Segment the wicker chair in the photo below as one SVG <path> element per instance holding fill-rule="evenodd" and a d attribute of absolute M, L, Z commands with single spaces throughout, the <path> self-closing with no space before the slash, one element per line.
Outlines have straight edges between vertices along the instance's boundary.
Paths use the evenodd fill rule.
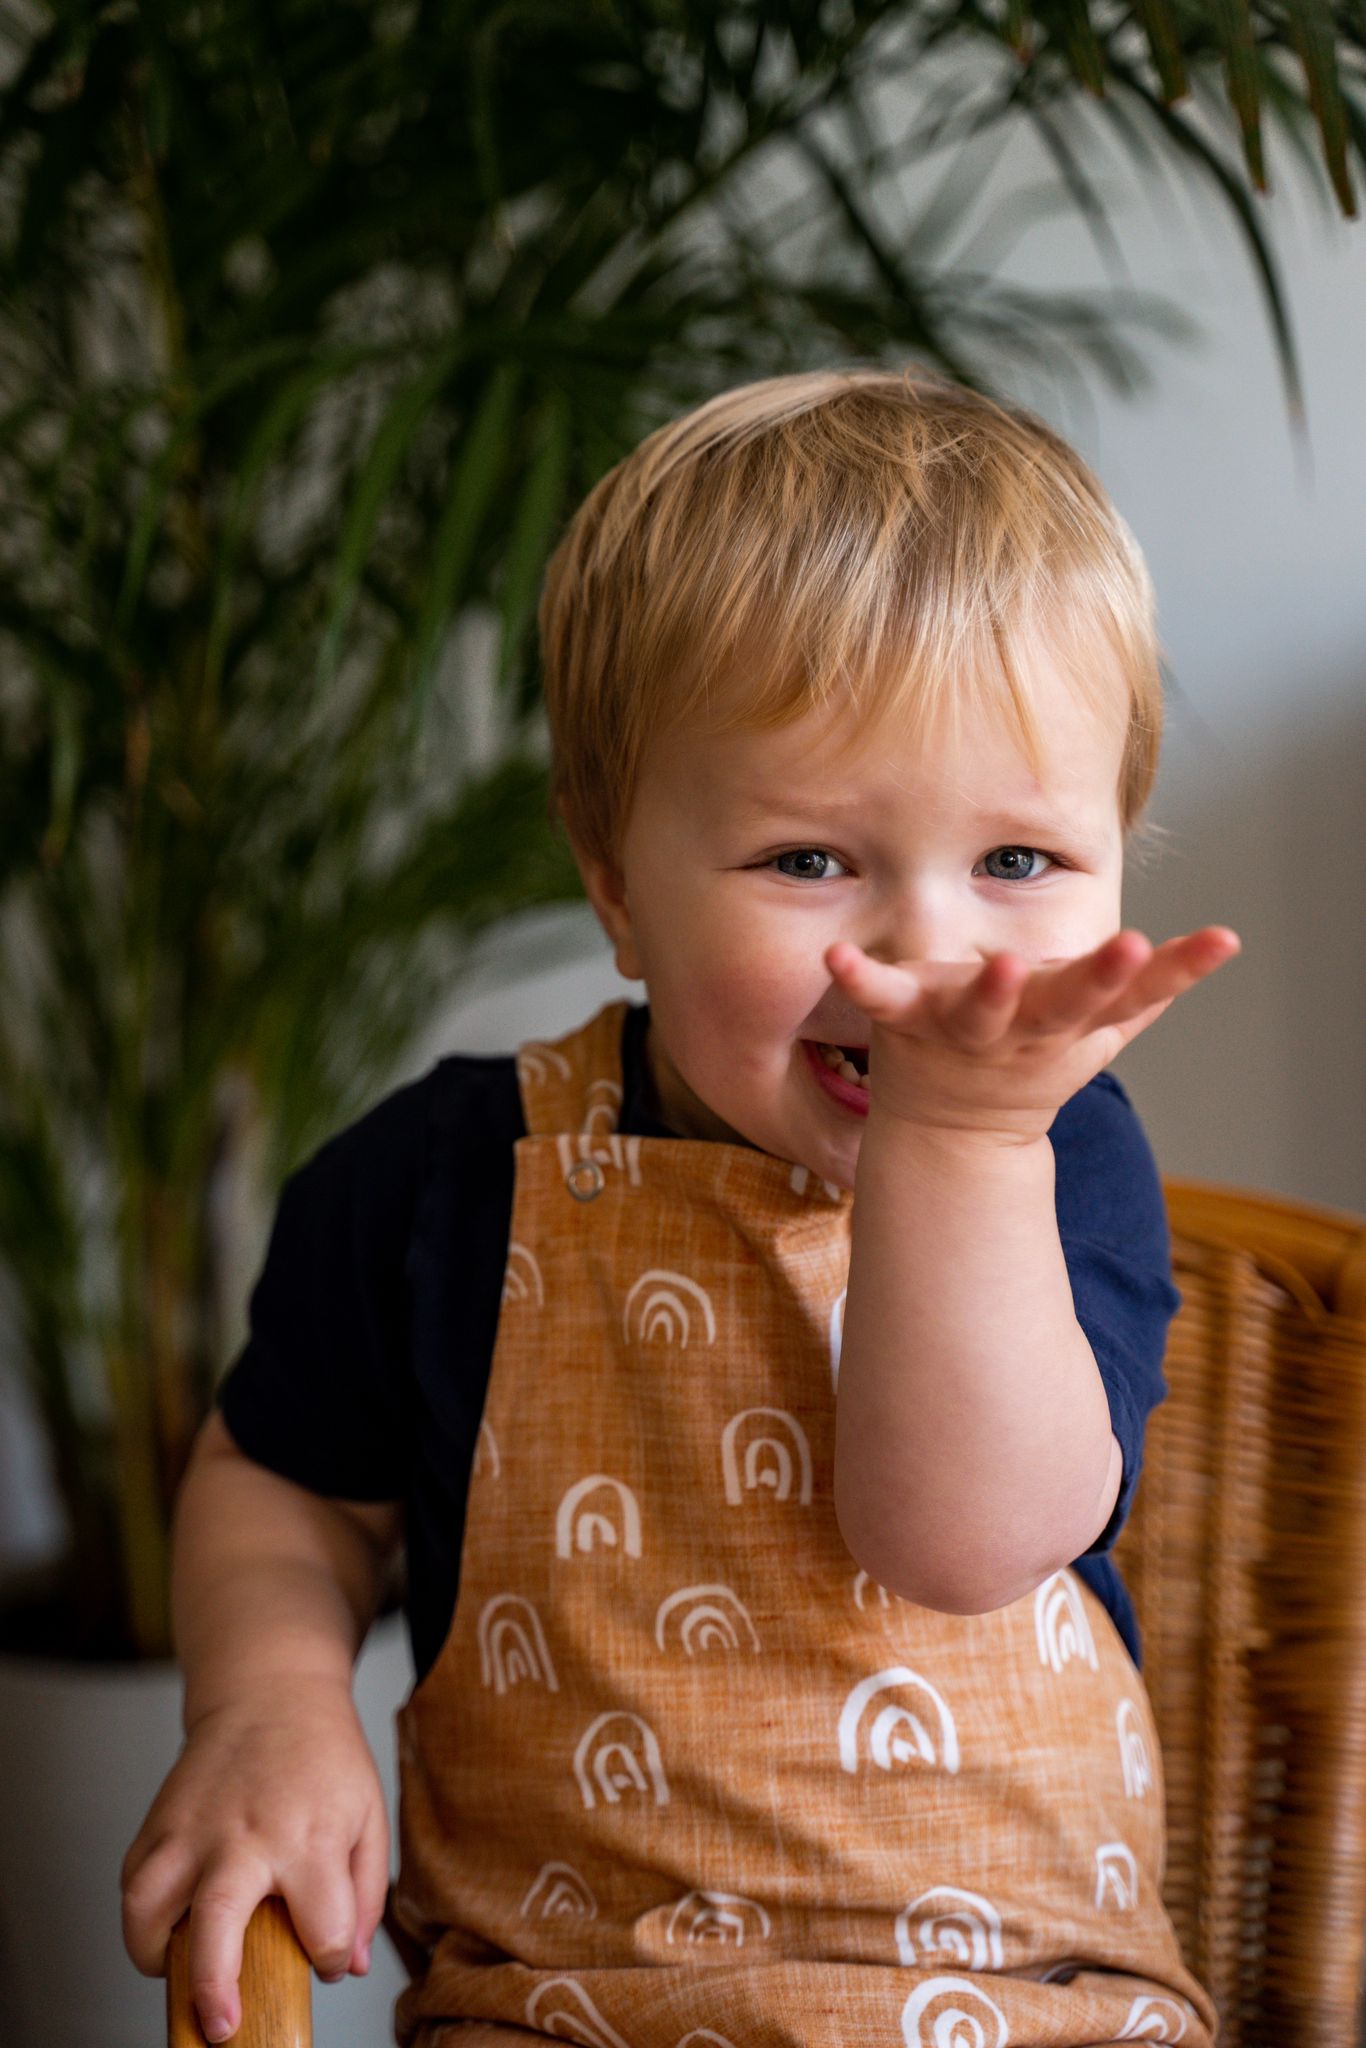
<path fill-rule="evenodd" d="M 1170 1395 L 1150 1421 L 1142 1480 L 1116 1555 L 1140 1618 L 1146 1681 L 1161 1737 L 1169 1818 L 1164 1896 L 1190 1967 L 1213 1996 L 1221 2017 L 1220 2048 L 1351 2048 L 1358 2040 L 1366 1928 L 1366 1222 L 1318 1208 L 1178 1181 L 1166 1187 L 1182 1308 L 1173 1326 L 1166 1364 Z M 280 1901 L 265 1901 L 249 1929 L 242 1989 L 244 2020 L 233 2048 L 310 2048 L 310 1972 Z M 172 1941 L 168 1985 L 171 2048 L 202 2048 L 189 1999 L 183 1922 Z"/>
<path fill-rule="evenodd" d="M 1350 2048 L 1358 2039 L 1366 1924 L 1366 1222 L 1306 1206 L 1192 1184 L 1167 1185 L 1176 1274 L 1185 1301 L 1172 1329 L 1166 1365 L 1170 1394 L 1150 1422 L 1143 1475 L 1115 1554 L 1141 1620 L 1145 1676 L 1161 1738 L 1167 1795 L 1168 1858 L 1163 1894 L 1190 1967 L 1214 1998 L 1222 2020 L 1220 2048 Z"/>

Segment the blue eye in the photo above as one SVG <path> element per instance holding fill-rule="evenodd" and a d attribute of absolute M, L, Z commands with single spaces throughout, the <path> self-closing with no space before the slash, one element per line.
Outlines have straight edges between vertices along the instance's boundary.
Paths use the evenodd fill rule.
<path fill-rule="evenodd" d="M 1023 881 L 1035 879 L 1054 864 L 1052 857 L 1035 848 L 1010 846 L 995 849 L 986 856 L 983 863 L 989 876 L 1000 881 Z M 999 867 L 993 867 L 992 862 L 1000 863 Z"/>
<path fill-rule="evenodd" d="M 774 857 L 774 864 L 780 866 L 780 871 L 794 879 L 809 880 L 818 880 L 827 878 L 829 866 L 832 862 L 837 866 L 843 866 L 836 857 L 822 849 L 814 848 L 801 848 Z M 799 872 L 794 874 L 791 870 L 781 868 L 781 863 L 786 861 L 819 864 L 806 866 Z"/>

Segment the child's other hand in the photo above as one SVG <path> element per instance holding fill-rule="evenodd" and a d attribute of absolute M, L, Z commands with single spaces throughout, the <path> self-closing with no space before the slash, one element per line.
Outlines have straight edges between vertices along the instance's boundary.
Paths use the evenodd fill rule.
<path fill-rule="evenodd" d="M 164 1975 L 168 1936 L 186 1909 L 190 1908 L 189 1955 L 192 1996 L 208 2041 L 224 2040 L 242 2024 L 238 1985 L 245 1927 L 262 1897 L 283 1896 L 301 1942 L 325 1982 L 365 1970 L 388 1890 L 389 1832 L 382 1787 L 348 1689 L 331 1679 L 288 1679 L 270 1698 L 228 1702 L 197 1721 L 124 1860 L 122 1875 L 124 1945 L 143 1974 Z"/>
<path fill-rule="evenodd" d="M 1239 953 L 1241 940 L 1229 928 L 1210 926 L 1155 946 L 1139 931 L 1121 930 L 1089 953 L 1070 960 L 1032 963 L 1006 951 L 981 964 L 932 962 L 882 964 L 848 941 L 829 946 L 823 958 L 836 983 L 870 1020 L 870 1112 L 930 1130 L 987 1135 L 1024 1143 L 1046 1134 L 1060 1107 L 1183 993 Z"/>

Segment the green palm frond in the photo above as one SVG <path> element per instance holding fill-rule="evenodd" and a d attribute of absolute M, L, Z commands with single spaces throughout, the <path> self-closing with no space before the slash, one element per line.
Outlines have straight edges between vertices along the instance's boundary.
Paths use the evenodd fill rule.
<path fill-rule="evenodd" d="M 510 0 L 165 0 L 154 8 L 113 0 L 0 0 L 0 813 L 0 1250 L 73 1529 L 74 1580 L 120 1606 L 127 1642 L 164 1642 L 166 1516 L 189 1439 L 237 1333 L 222 1305 L 221 1177 L 262 1159 L 260 1195 L 384 1086 L 497 919 L 579 894 L 573 863 L 549 825 L 532 617 L 543 564 L 573 504 L 649 428 L 726 383 L 825 361 L 929 359 L 987 387 L 1023 370 L 1136 386 L 1152 344 L 1180 334 L 1175 311 L 1129 289 L 1097 153 L 1103 136 L 1127 175 L 1191 175 L 1216 192 L 1257 268 L 1289 395 L 1298 391 L 1290 317 L 1257 195 L 1279 138 L 1347 212 L 1366 156 L 1366 21 L 1359 0 Z M 1113 288 L 1065 295 L 1007 284 L 998 264 L 1042 204 L 1078 210 L 1103 255 Z M 1028 129 L 1043 140 L 1057 183 L 973 213 L 983 170 Z"/>

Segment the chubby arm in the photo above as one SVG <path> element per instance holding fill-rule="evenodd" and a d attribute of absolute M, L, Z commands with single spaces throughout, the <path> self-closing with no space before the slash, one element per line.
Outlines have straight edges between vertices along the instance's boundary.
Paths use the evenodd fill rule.
<path fill-rule="evenodd" d="M 242 1455 L 216 1414 L 201 1431 L 177 1504 L 171 1593 L 174 1635 L 185 1676 L 185 1746 L 123 1860 L 124 1937 L 130 1956 L 147 1975 L 163 1973 L 170 1930 L 188 1907 L 191 1990 L 208 2040 L 223 2040 L 241 2024 L 238 1989 L 244 1928 L 261 1897 L 283 1895 L 304 1948 L 325 1978 L 364 1972 L 387 1892 L 389 1836 L 382 1788 L 351 1698 L 351 1665 L 381 1601 L 401 1530 L 401 1507 L 322 1499 Z"/>
<path fill-rule="evenodd" d="M 918 1604 L 952 1612 L 982 1612 L 1007 1604 L 1088 1549 L 1108 1520 L 1120 1487 L 1122 1462 L 1106 1395 L 1089 1343 L 1077 1321 L 1054 1208 L 1054 1157 L 1048 1138 L 1008 1146 L 975 1137 L 914 1132 L 870 1114 L 857 1171 L 854 1237 L 841 1353 L 834 1502 L 849 1550 L 880 1584 Z"/>
<path fill-rule="evenodd" d="M 380 1605 L 402 1533 L 402 1512 L 399 1503 L 349 1503 L 319 1496 L 259 1465 L 241 1452 L 216 1411 L 203 1426 L 177 1503 L 171 1594 L 174 1642 L 186 1679 L 184 1715 L 187 1731 L 212 1707 L 285 1678 L 328 1678 L 349 1688 L 352 1664 Z"/>
<path fill-rule="evenodd" d="M 977 1613 L 1010 1603 L 1090 1547 L 1107 1522 L 1122 1482 L 1122 1460 L 1095 1358 L 1076 1317 L 1055 1215 L 1053 1154 L 1047 1133 L 1060 1108 L 1175 999 L 1238 952 L 1236 934 L 1210 926 L 1155 949 L 1141 933 L 1123 931 L 1079 959 L 1036 965 L 1005 952 L 978 966 L 956 963 L 881 964 L 848 943 L 827 949 L 829 971 L 871 1020 L 870 1107 L 856 1174 L 853 1240 L 838 1389 L 834 1489 L 836 1511 L 851 1554 L 878 1582 L 923 1606 Z"/>

